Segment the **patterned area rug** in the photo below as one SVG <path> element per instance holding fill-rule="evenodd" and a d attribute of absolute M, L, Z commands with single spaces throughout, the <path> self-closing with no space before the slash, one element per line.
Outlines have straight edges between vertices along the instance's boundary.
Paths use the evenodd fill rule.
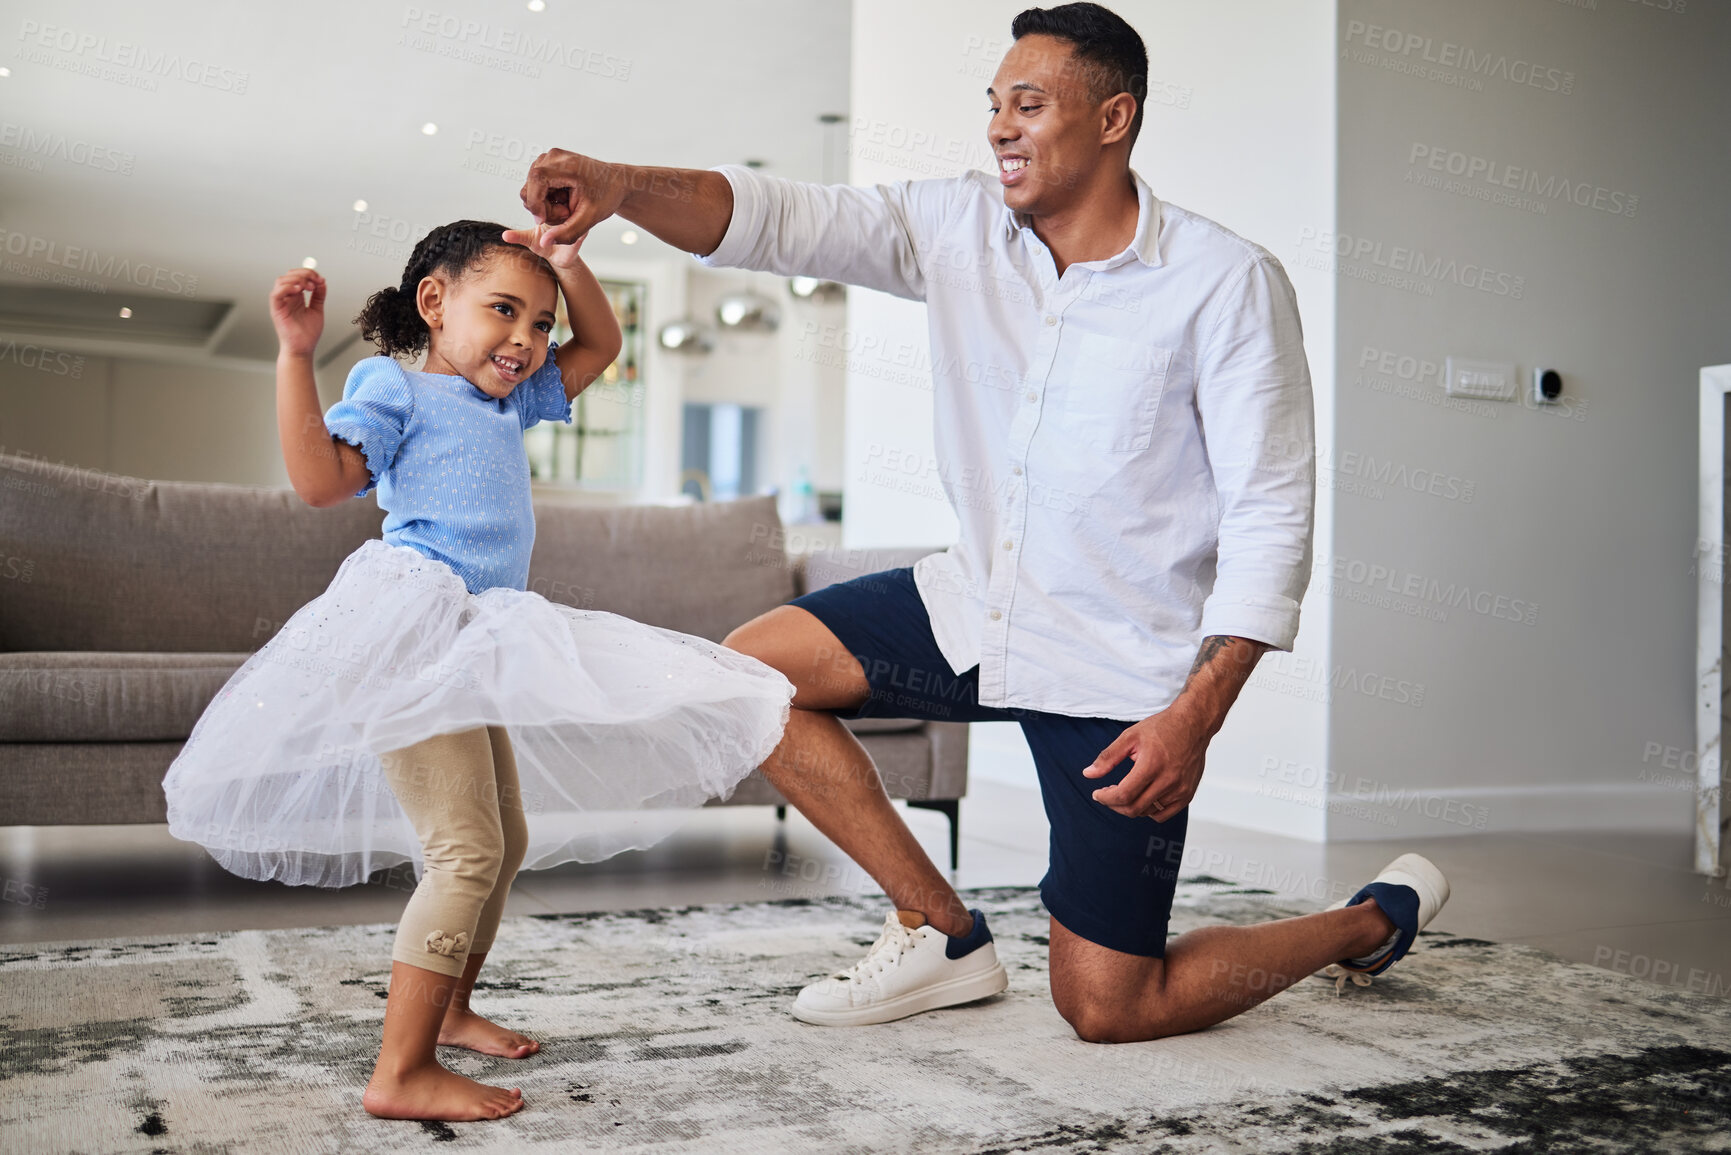
<path fill-rule="evenodd" d="M 1731 1001 L 1664 989 L 1535 951 L 1435 933 L 1375 987 L 1345 989 L 1315 979 L 1224 1026 L 1159 1043 L 1099 1047 L 1078 1041 L 1050 1004 L 1046 979 L 1046 918 L 1034 891 L 975 891 L 969 898 L 988 912 L 1013 985 L 999 998 L 878 1027 L 846 1030 L 802 1026 L 785 1013 L 792 994 L 812 976 L 857 959 L 883 919 L 882 899 L 834 899 L 507 920 L 476 1007 L 543 1040 L 543 1052 L 519 1064 L 446 1051 L 447 1062 L 471 1076 L 521 1086 L 529 1106 L 507 1121 L 450 1125 L 374 1121 L 358 1105 L 378 1044 L 392 927 L 374 926 L 229 933 L 164 941 L 126 940 L 0 949 L 0 1150 L 8 1152 L 427 1152 L 431 1150 L 751 1152 L 1001 1152 L 1029 1150 L 1346 1153 L 1731 1151 Z M 1181 886 L 1174 929 L 1298 913 L 1314 908 L 1201 878 Z"/>

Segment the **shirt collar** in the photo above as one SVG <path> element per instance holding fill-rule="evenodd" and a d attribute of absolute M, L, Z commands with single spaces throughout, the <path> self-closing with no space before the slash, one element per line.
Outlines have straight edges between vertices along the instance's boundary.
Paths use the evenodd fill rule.
<path fill-rule="evenodd" d="M 1158 241 L 1162 215 L 1160 201 L 1140 175 L 1132 168 L 1130 172 L 1136 187 L 1138 200 L 1138 221 L 1136 231 L 1126 251 L 1105 260 L 1101 268 L 1112 268 L 1132 255 L 1148 267 L 1159 267 L 1163 262 L 1159 252 Z M 1003 208 L 1004 231 L 1007 239 L 1014 239 L 1020 229 L 1031 227 L 1031 218 L 1005 204 Z"/>

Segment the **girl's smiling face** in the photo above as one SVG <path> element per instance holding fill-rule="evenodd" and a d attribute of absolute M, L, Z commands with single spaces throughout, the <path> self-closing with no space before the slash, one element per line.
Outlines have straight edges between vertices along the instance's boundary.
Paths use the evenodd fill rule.
<path fill-rule="evenodd" d="M 545 264 L 526 249 L 492 249 L 455 281 L 438 272 L 423 278 L 417 290 L 417 306 L 430 331 L 430 346 L 423 372 L 460 375 L 487 395 L 501 400 L 543 364 L 555 318 L 556 284 Z"/>

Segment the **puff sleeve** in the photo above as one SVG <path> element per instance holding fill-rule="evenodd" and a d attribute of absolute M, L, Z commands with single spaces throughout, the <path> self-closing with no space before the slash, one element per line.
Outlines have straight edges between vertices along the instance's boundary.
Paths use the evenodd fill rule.
<path fill-rule="evenodd" d="M 352 368 L 345 384 L 343 398 L 325 413 L 325 425 L 332 436 L 356 446 L 364 455 L 370 476 L 368 482 L 355 496 L 363 496 L 377 485 L 381 477 L 391 466 L 413 419 L 414 395 L 411 382 L 399 363 L 386 355 L 365 358 Z"/>
<path fill-rule="evenodd" d="M 557 342 L 550 342 L 545 360 L 539 369 L 514 389 L 512 393 L 522 425 L 525 430 L 541 421 L 571 422 L 572 403 L 566 396 L 563 378 L 554 356 L 558 347 Z"/>

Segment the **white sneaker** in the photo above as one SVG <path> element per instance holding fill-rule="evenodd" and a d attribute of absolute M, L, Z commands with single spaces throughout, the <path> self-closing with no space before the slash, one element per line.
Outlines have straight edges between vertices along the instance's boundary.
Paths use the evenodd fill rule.
<path fill-rule="evenodd" d="M 1372 881 L 1352 896 L 1332 904 L 1327 910 L 1341 909 L 1375 897 L 1379 908 L 1396 926 L 1388 940 L 1369 955 L 1330 964 L 1317 973 L 1321 977 L 1334 979 L 1337 996 L 1348 981 L 1360 987 L 1371 986 L 1371 976 L 1381 974 L 1407 954 L 1421 930 L 1431 922 L 1450 896 L 1449 884 L 1440 870 L 1426 858 L 1418 854 L 1409 853 L 1397 857 Z"/>
<path fill-rule="evenodd" d="M 792 1015 L 803 1022 L 831 1026 L 869 1025 L 887 1022 L 925 1011 L 971 1002 L 999 993 L 1008 987 L 1007 975 L 997 956 L 983 913 L 974 909 L 975 929 L 966 939 L 954 939 L 925 924 L 924 917 L 916 912 L 896 911 L 887 915 L 882 933 L 862 960 L 851 968 L 802 988 L 793 1005 Z"/>

